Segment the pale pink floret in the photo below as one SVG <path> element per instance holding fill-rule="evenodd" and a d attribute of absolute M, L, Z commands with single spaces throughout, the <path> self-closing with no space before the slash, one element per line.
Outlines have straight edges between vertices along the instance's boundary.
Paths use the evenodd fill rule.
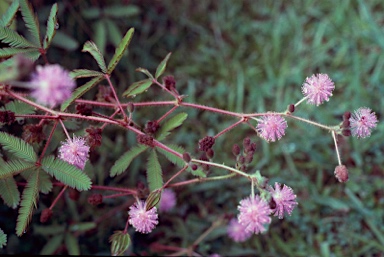
<path fill-rule="evenodd" d="M 271 222 L 271 217 L 269 216 L 272 211 L 269 206 L 267 202 L 263 200 L 258 196 L 251 196 L 240 201 L 238 208 L 240 212 L 238 216 L 238 220 L 241 225 L 244 226 L 246 231 L 251 232 L 257 234 L 265 231 L 266 230 L 265 226 Z"/>
<path fill-rule="evenodd" d="M 297 204 L 298 204 L 296 200 L 296 196 L 291 188 L 285 185 L 281 186 L 280 184 L 276 182 L 275 184 L 275 188 L 269 186 L 269 190 L 271 193 L 272 198 L 276 205 L 275 209 L 273 209 L 274 215 L 274 216 L 278 216 L 279 219 L 282 219 L 284 217 L 284 213 L 286 213 L 290 215 Z"/>
<path fill-rule="evenodd" d="M 332 92 L 335 88 L 334 84 L 327 74 L 319 74 L 315 75 L 310 76 L 312 77 L 306 78 L 306 79 L 302 86 L 302 92 L 307 99 L 307 103 L 316 105 L 317 106 L 321 104 L 325 101 L 328 101 L 330 96 L 332 96 Z"/>
<path fill-rule="evenodd" d="M 280 139 L 281 137 L 285 135 L 285 130 L 287 127 L 287 123 L 285 119 L 278 115 L 266 115 L 259 118 L 261 119 L 258 124 L 256 128 L 261 137 L 268 141 L 272 141 L 273 142 Z"/>
<path fill-rule="evenodd" d="M 86 161 L 88 160 L 90 147 L 86 145 L 86 142 L 84 138 L 74 136 L 73 139 L 67 139 L 62 145 L 59 149 L 59 158 L 75 166 L 79 169 L 83 170 L 85 166 Z"/>
<path fill-rule="evenodd" d="M 65 101 L 70 98 L 72 92 L 76 85 L 74 80 L 69 76 L 69 72 L 62 68 L 60 65 L 54 64 L 55 65 L 36 66 L 36 72 L 32 75 L 31 84 L 33 89 L 31 95 L 37 102 L 41 104 L 52 108 L 63 103 Z"/>
<path fill-rule="evenodd" d="M 158 223 L 158 218 L 156 206 L 147 211 L 146 208 L 146 203 L 143 201 L 138 201 L 131 206 L 129 212 L 129 223 L 134 227 L 137 232 L 144 233 L 149 233 L 155 228 Z"/>
<path fill-rule="evenodd" d="M 171 189 L 164 189 L 161 195 L 160 203 L 159 204 L 159 208 L 160 212 L 167 212 L 171 210 L 176 204 L 176 196 L 175 192 Z"/>
<path fill-rule="evenodd" d="M 252 232 L 251 231 L 247 231 L 243 225 L 239 223 L 237 219 L 233 218 L 234 219 L 231 219 L 227 227 L 227 232 L 228 236 L 236 242 L 243 242 L 250 238 L 252 236 Z"/>
<path fill-rule="evenodd" d="M 366 107 L 361 107 L 353 113 L 351 118 L 350 119 L 349 118 L 352 135 L 358 138 L 362 138 L 369 137 L 371 134 L 371 129 L 375 128 L 378 121 L 378 120 L 374 112 L 370 112 L 372 110 Z"/>

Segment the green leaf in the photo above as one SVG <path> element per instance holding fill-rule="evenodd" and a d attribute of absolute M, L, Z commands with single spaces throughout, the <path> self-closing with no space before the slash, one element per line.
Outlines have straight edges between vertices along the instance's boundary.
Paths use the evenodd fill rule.
<path fill-rule="evenodd" d="M 66 233 L 64 240 L 65 241 L 65 245 L 69 255 L 80 255 L 80 249 L 77 238 L 71 234 L 70 233 Z"/>
<path fill-rule="evenodd" d="M 143 145 L 138 145 L 133 147 L 122 155 L 115 163 L 112 167 L 110 171 L 110 176 L 113 177 L 122 174 L 128 168 L 130 164 L 133 160 L 136 157 L 141 153 L 145 151 L 148 147 Z"/>
<path fill-rule="evenodd" d="M 8 177 L 10 178 L 0 179 L 0 194 L 6 205 L 14 209 L 17 207 L 20 201 L 20 193 L 17 187 L 16 182 L 13 177 Z"/>
<path fill-rule="evenodd" d="M 47 22 L 47 28 L 46 33 L 43 44 L 44 49 L 47 49 L 51 43 L 54 36 L 56 32 L 57 16 L 58 10 L 57 3 L 54 3 L 52 7 Z"/>
<path fill-rule="evenodd" d="M 24 21 L 27 28 L 30 32 L 36 45 L 41 46 L 41 41 L 39 28 L 39 24 L 37 16 L 35 15 L 32 7 L 30 3 L 26 0 L 20 0 L 20 6 L 22 17 Z"/>
<path fill-rule="evenodd" d="M 97 20 L 93 22 L 92 26 L 94 33 L 93 37 L 94 41 L 94 42 L 98 47 L 98 48 L 103 56 L 105 53 L 105 51 L 107 43 L 107 32 L 105 20 L 107 19 L 102 18 L 104 19 Z"/>
<path fill-rule="evenodd" d="M 118 46 L 122 39 L 122 36 L 119 27 L 119 25 L 115 23 L 115 22 L 108 19 L 105 19 L 106 30 L 108 31 L 109 38 L 113 45 L 113 46 L 118 47 Z"/>
<path fill-rule="evenodd" d="M 33 51 L 25 52 L 24 55 L 26 57 L 33 61 L 36 61 L 41 55 L 40 51 L 37 49 L 33 49 Z"/>
<path fill-rule="evenodd" d="M 130 28 L 132 29 L 129 29 L 127 33 L 126 33 L 118 47 L 116 48 L 115 53 L 112 58 L 108 65 L 108 67 L 107 74 L 111 74 L 122 57 L 124 52 L 127 48 L 132 38 L 134 32 L 134 28 Z"/>
<path fill-rule="evenodd" d="M 171 162 L 179 167 L 184 167 L 186 164 L 182 157 L 180 158 L 169 152 L 163 149 L 159 148 L 156 149 L 162 154 Z M 180 146 L 170 144 L 172 145 L 167 145 L 168 147 L 177 152 L 181 154 L 185 152 L 185 150 Z"/>
<path fill-rule="evenodd" d="M 96 77 L 86 83 L 80 87 L 75 90 L 72 95 L 70 99 L 66 100 L 61 106 L 61 111 L 65 111 L 72 102 L 73 102 L 84 94 L 88 91 L 95 85 L 104 79 L 104 77 L 99 76 L 101 77 Z"/>
<path fill-rule="evenodd" d="M 111 244 L 111 249 L 110 247 L 111 255 L 112 256 L 121 256 L 127 250 L 130 245 L 131 241 L 129 234 L 122 231 L 114 231 L 114 233 L 109 237 L 109 241 Z"/>
<path fill-rule="evenodd" d="M 69 231 L 73 232 L 82 231 L 80 232 L 85 232 L 92 229 L 96 227 L 97 224 L 94 222 L 80 222 L 82 223 L 77 223 L 72 225 L 69 227 Z"/>
<path fill-rule="evenodd" d="M 58 180 L 67 185 L 80 191 L 89 190 L 91 187 L 91 181 L 89 177 L 79 169 L 72 165 L 60 159 L 55 159 L 54 156 L 49 156 L 42 159 L 41 164 L 42 169 Z"/>
<path fill-rule="evenodd" d="M 7 27 L 0 27 L 0 41 L 7 44 L 12 47 L 27 48 L 37 48 L 39 47 L 30 42 L 22 36 L 20 35 L 15 31 Z"/>
<path fill-rule="evenodd" d="M 73 78 L 75 79 L 79 78 L 94 77 L 101 77 L 105 75 L 101 72 L 92 70 L 84 69 L 76 69 L 72 71 L 71 71 L 69 75 Z"/>
<path fill-rule="evenodd" d="M 18 114 L 32 114 L 36 112 L 35 108 L 28 104 L 27 103 L 15 100 L 16 101 L 11 101 L 9 102 L 4 106 L 0 108 L 1 111 L 5 111 L 6 110 L 11 111 Z"/>
<path fill-rule="evenodd" d="M 103 11 L 103 14 L 110 17 L 119 18 L 126 18 L 139 14 L 140 9 L 136 6 L 132 5 L 112 5 L 114 6 L 110 6 L 106 7 Z"/>
<path fill-rule="evenodd" d="M 2 231 L 4 230 L 0 229 L 0 248 L 3 248 L 7 243 L 7 235 Z"/>
<path fill-rule="evenodd" d="M 68 51 L 72 51 L 76 50 L 79 46 L 79 42 L 74 38 L 67 34 L 59 30 L 57 30 L 55 35 L 52 40 L 52 44 Z"/>
<path fill-rule="evenodd" d="M 0 167 L 0 178 L 6 178 L 11 177 L 21 172 L 25 171 L 34 167 L 36 163 L 26 162 L 22 160 L 14 159 L 3 163 L 2 167 Z"/>
<path fill-rule="evenodd" d="M 7 47 L 5 48 L 1 48 L 0 51 L 0 58 L 10 57 L 16 55 L 16 54 L 20 54 L 27 53 L 35 51 L 35 49 L 31 48 L 19 48 Z"/>
<path fill-rule="evenodd" d="M 147 178 L 149 186 L 150 191 L 153 191 L 162 187 L 163 183 L 161 166 L 160 165 L 157 154 L 155 149 L 152 149 L 149 156 L 147 163 Z"/>
<path fill-rule="evenodd" d="M 163 74 L 166 68 L 167 63 L 170 57 L 171 53 L 172 52 L 168 53 L 166 57 L 163 59 L 159 65 L 156 70 L 155 77 L 157 79 Z"/>
<path fill-rule="evenodd" d="M 150 72 L 146 69 L 140 67 L 138 68 L 134 71 L 140 72 L 148 76 L 149 79 L 154 80 L 154 78 Z"/>
<path fill-rule="evenodd" d="M 16 231 L 16 235 L 20 236 L 24 234 L 29 223 L 32 215 L 33 209 L 36 206 L 38 195 L 39 173 L 37 172 L 31 172 L 27 180 L 27 184 L 23 191 L 21 200 L 20 205 L 19 214 L 17 218 Z"/>
<path fill-rule="evenodd" d="M 40 176 L 39 185 L 39 191 L 44 194 L 49 194 L 47 193 L 51 192 L 53 185 L 51 179 L 51 177 L 45 172 L 41 169 L 39 169 Z"/>
<path fill-rule="evenodd" d="M 160 125 L 160 129 L 157 134 L 157 140 L 162 140 L 171 133 L 170 132 L 170 131 L 180 126 L 186 119 L 188 115 L 187 113 L 180 113 L 167 120 L 165 122 L 163 125 Z"/>
<path fill-rule="evenodd" d="M 7 26 L 11 25 L 12 22 L 18 10 L 19 6 L 19 1 L 17 0 L 13 0 L 11 4 L 3 15 L 0 20 L 0 26 Z"/>
<path fill-rule="evenodd" d="M 142 93 L 148 89 L 152 84 L 152 80 L 148 79 L 146 79 L 134 83 L 125 91 L 123 92 L 123 96 L 126 97 L 134 97 L 137 95 Z"/>
<path fill-rule="evenodd" d="M 4 132 L 0 132 L 0 144 L 2 144 L 5 150 L 9 151 L 17 157 L 18 157 L 30 162 L 36 162 L 37 160 L 37 155 L 34 151 L 33 147 L 21 139 L 13 136 Z"/>
<path fill-rule="evenodd" d="M 82 51 L 83 52 L 89 52 L 97 62 L 99 67 L 102 71 L 103 73 L 107 73 L 107 70 L 104 58 L 102 54 L 94 42 L 90 41 L 87 41 L 84 45 Z"/>
<path fill-rule="evenodd" d="M 49 239 L 48 241 L 44 246 L 40 253 L 40 255 L 53 255 L 56 251 L 61 245 L 63 241 L 64 235 L 65 234 L 58 234 L 60 235 L 56 235 Z"/>

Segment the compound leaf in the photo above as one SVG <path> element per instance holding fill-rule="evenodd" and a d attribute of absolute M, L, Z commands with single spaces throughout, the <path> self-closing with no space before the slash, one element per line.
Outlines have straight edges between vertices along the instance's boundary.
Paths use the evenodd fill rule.
<path fill-rule="evenodd" d="M 27 48 L 37 48 L 39 47 L 30 42 L 22 36 L 15 31 L 7 27 L 2 27 L 1 25 L 0 30 L 0 41 L 7 44 L 12 47 Z"/>
<path fill-rule="evenodd" d="M 137 95 L 142 93 L 148 89 L 152 84 L 152 80 L 148 79 L 146 79 L 133 83 L 124 93 L 123 91 L 123 96 L 126 97 L 134 97 Z"/>
<path fill-rule="evenodd" d="M 163 183 L 162 172 L 161 168 L 156 151 L 155 149 L 152 149 L 149 156 L 147 163 L 147 178 L 149 186 L 149 188 L 151 192 L 162 187 Z"/>
<path fill-rule="evenodd" d="M 19 6 L 19 1 L 17 0 L 13 0 L 11 4 L 3 15 L 0 20 L 0 26 L 10 26 L 18 10 Z"/>
<path fill-rule="evenodd" d="M 172 52 L 168 53 L 166 57 L 163 59 L 159 65 L 156 70 L 155 77 L 157 79 L 164 73 L 166 66 L 171 54 L 173 53 L 170 53 Z"/>
<path fill-rule="evenodd" d="M 5 150 L 9 151 L 17 157 L 30 162 L 36 162 L 37 158 L 37 154 L 34 151 L 33 147 L 21 139 L 4 132 L 0 132 L 0 144 L 2 144 Z"/>
<path fill-rule="evenodd" d="M 70 72 L 70 76 L 75 79 L 79 78 L 94 77 L 100 77 L 105 75 L 101 72 L 92 70 L 84 69 L 76 69 Z"/>
<path fill-rule="evenodd" d="M 169 135 L 171 130 L 175 129 L 175 128 L 180 126 L 186 119 L 188 115 L 187 113 L 180 113 L 178 114 L 167 120 L 166 120 L 164 124 L 160 126 L 160 129 L 158 133 L 156 134 L 158 135 L 157 138 L 159 141 L 164 139 L 165 137 Z"/>
<path fill-rule="evenodd" d="M 0 229 L 0 248 L 3 248 L 7 243 L 7 235 L 2 231 L 4 230 Z"/>
<path fill-rule="evenodd" d="M 143 145 L 138 145 L 133 147 L 122 155 L 115 163 L 112 167 L 110 171 L 110 176 L 113 177 L 122 174 L 129 166 L 135 157 L 136 157 L 141 153 L 145 151 L 148 147 Z"/>
<path fill-rule="evenodd" d="M 16 182 L 13 177 L 9 177 L 9 178 L 0 179 L 0 194 L 6 205 L 14 209 L 17 207 L 20 201 L 20 193 L 17 187 Z"/>
<path fill-rule="evenodd" d="M 44 49 L 47 49 L 51 43 L 54 36 L 56 32 L 57 16 L 58 10 L 57 3 L 55 3 L 51 8 L 50 14 L 47 21 L 47 28 L 46 33 L 43 44 L 44 44 Z"/>
<path fill-rule="evenodd" d="M 107 71 L 107 70 L 104 58 L 102 54 L 95 43 L 91 41 L 87 41 L 84 45 L 82 51 L 83 52 L 89 52 L 93 57 L 96 61 L 99 67 L 102 71 L 104 73 L 108 72 Z"/>
<path fill-rule="evenodd" d="M 30 3 L 26 0 L 20 0 L 20 6 L 22 17 L 28 30 L 29 30 L 32 35 L 35 44 L 36 44 L 41 47 L 41 42 L 38 19 L 34 12 L 34 11 Z"/>
<path fill-rule="evenodd" d="M 124 52 L 128 47 L 130 43 L 133 36 L 134 30 L 134 28 L 130 28 L 132 29 L 129 29 L 123 38 L 119 45 L 116 49 L 114 54 L 111 60 L 108 65 L 107 74 L 111 74 L 112 72 L 115 68 L 122 57 Z"/>

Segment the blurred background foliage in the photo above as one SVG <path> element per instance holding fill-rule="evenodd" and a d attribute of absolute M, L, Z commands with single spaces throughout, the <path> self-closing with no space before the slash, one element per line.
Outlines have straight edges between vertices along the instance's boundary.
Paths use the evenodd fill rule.
<path fill-rule="evenodd" d="M 330 101 L 318 107 L 303 104 L 295 111 L 296 115 L 330 125 L 335 125 L 342 121 L 342 114 L 364 106 L 372 108 L 378 116 L 379 125 L 367 139 L 339 138 L 342 162 L 349 168 L 350 178 L 346 184 L 339 184 L 333 174 L 337 160 L 331 135 L 323 130 L 289 119 L 287 134 L 280 141 L 268 144 L 262 140 L 247 126 L 240 126 L 216 140 L 214 161 L 233 166 L 235 162 L 231 149 L 234 143 L 240 144 L 247 135 L 257 144 L 258 150 L 248 172 L 260 170 L 263 175 L 269 177 L 271 184 L 277 181 L 292 187 L 297 195 L 299 204 L 291 216 L 281 220 L 274 218 L 267 233 L 255 236 L 243 243 L 236 243 L 226 236 L 225 225 L 216 230 L 196 247 L 196 251 L 205 256 L 215 253 L 225 256 L 380 256 L 384 252 L 383 131 L 382 119 L 384 88 L 384 2 L 380 0 L 346 0 L 342 2 L 306 0 L 245 1 L 131 0 L 112 1 L 90 0 L 59 1 L 59 29 L 48 55 L 50 63 L 58 63 L 69 69 L 82 68 L 97 69 L 97 63 L 87 54 L 80 51 L 87 39 L 96 42 L 108 62 L 125 32 L 132 26 L 136 30 L 128 52 L 114 72 L 113 81 L 121 94 L 132 83 L 145 77 L 134 70 L 141 66 L 153 72 L 168 52 L 172 52 L 165 75 L 175 75 L 177 91 L 187 96 L 186 101 L 244 113 L 285 110 L 288 104 L 295 103 L 302 98 L 301 86 L 305 79 L 315 73 L 327 73 L 337 86 Z M 20 238 L 15 237 L 14 227 L 18 212 L 1 205 L 0 225 L 8 236 L 8 245 L 0 253 L 68 253 L 54 234 L 71 235 L 65 245 L 75 245 L 81 253 L 90 255 L 109 254 L 108 238 L 113 232 L 124 228 L 131 198 L 106 199 L 101 206 L 91 206 L 86 200 L 93 192 L 83 192 L 76 201 L 71 200 L 70 190 L 54 209 L 52 220 L 47 224 L 40 224 L 39 219 L 40 212 L 49 206 L 61 188 L 57 188 L 47 195 L 42 195 L 28 232 Z M 132 245 L 127 253 L 140 255 L 165 254 L 171 252 L 156 252 L 149 246 L 154 242 L 175 246 L 186 247 L 199 237 L 217 218 L 225 214 L 237 215 L 237 203 L 250 193 L 250 184 L 244 179 L 237 178 L 226 181 L 196 184 L 176 189 L 178 205 L 171 213 L 159 215 L 160 223 L 154 232 L 148 235 L 136 234 L 131 228 Z M 94 151 L 85 171 L 93 178 L 94 184 L 114 186 L 136 187 L 139 182 L 146 184 L 145 171 L 146 154 L 140 155 L 125 173 L 114 178 L 109 178 L 109 170 L 117 158 L 136 143 L 135 134 L 108 125 L 103 134 L 102 146 Z M 182 146 L 193 155 L 198 157 L 197 141 L 202 137 L 215 134 L 236 121 L 229 117 L 183 108 L 189 115 L 187 121 L 164 141 Z M 171 107 L 149 108 L 136 108 L 133 119 L 141 125 L 162 115 Z M 147 93 L 126 101 L 170 100 L 169 96 L 153 86 Z M 43 27 L 53 1 L 33 0 L 33 5 Z M 162 165 L 165 180 L 173 175 L 178 169 L 163 158 Z M 76 123 L 72 131 L 81 134 L 89 124 Z M 26 28 L 18 16 L 17 30 L 25 36 Z M 83 98 L 95 100 L 96 89 L 87 93 Z M 224 174 L 224 170 L 210 169 L 210 174 Z M 193 178 L 189 173 L 177 181 Z M 74 225 L 79 224 L 84 227 L 76 232 Z"/>

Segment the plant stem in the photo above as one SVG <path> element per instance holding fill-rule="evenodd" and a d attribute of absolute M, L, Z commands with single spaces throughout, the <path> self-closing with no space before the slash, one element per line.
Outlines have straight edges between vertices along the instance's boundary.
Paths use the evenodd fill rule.
<path fill-rule="evenodd" d="M 64 193 L 65 191 L 68 187 L 68 185 L 65 185 L 63 188 L 52 203 L 50 207 L 49 208 L 51 211 L 53 208 Z"/>
<path fill-rule="evenodd" d="M 229 131 L 237 126 L 241 123 L 242 123 L 246 120 L 245 118 L 241 118 L 240 120 L 226 128 L 214 136 L 215 140 L 216 139 L 223 134 Z"/>
<path fill-rule="evenodd" d="M 110 75 L 107 74 L 106 73 L 104 77 L 107 79 L 108 82 L 115 99 L 117 103 L 119 108 L 120 108 L 121 113 L 126 121 L 128 120 L 126 119 L 128 119 L 126 114 L 125 113 L 119 100 L 113 85 L 112 84 L 111 80 L 110 79 Z"/>
<path fill-rule="evenodd" d="M 51 140 L 53 136 L 53 134 L 57 126 L 58 122 L 58 120 L 56 120 L 50 133 L 48 138 L 42 151 L 39 157 L 38 163 L 40 163 L 45 154 L 46 151 Z"/>
<path fill-rule="evenodd" d="M 217 167 L 231 171 L 238 174 L 239 175 L 243 176 L 249 179 L 251 179 L 250 175 L 241 171 L 225 165 L 216 163 L 210 162 L 194 159 L 190 160 L 193 162 L 204 164 L 206 164 L 208 165 Z"/>
<path fill-rule="evenodd" d="M 336 138 L 335 131 L 332 131 L 332 136 L 334 141 L 335 147 L 336 152 L 339 165 L 342 165 L 340 156 L 339 152 Z"/>

